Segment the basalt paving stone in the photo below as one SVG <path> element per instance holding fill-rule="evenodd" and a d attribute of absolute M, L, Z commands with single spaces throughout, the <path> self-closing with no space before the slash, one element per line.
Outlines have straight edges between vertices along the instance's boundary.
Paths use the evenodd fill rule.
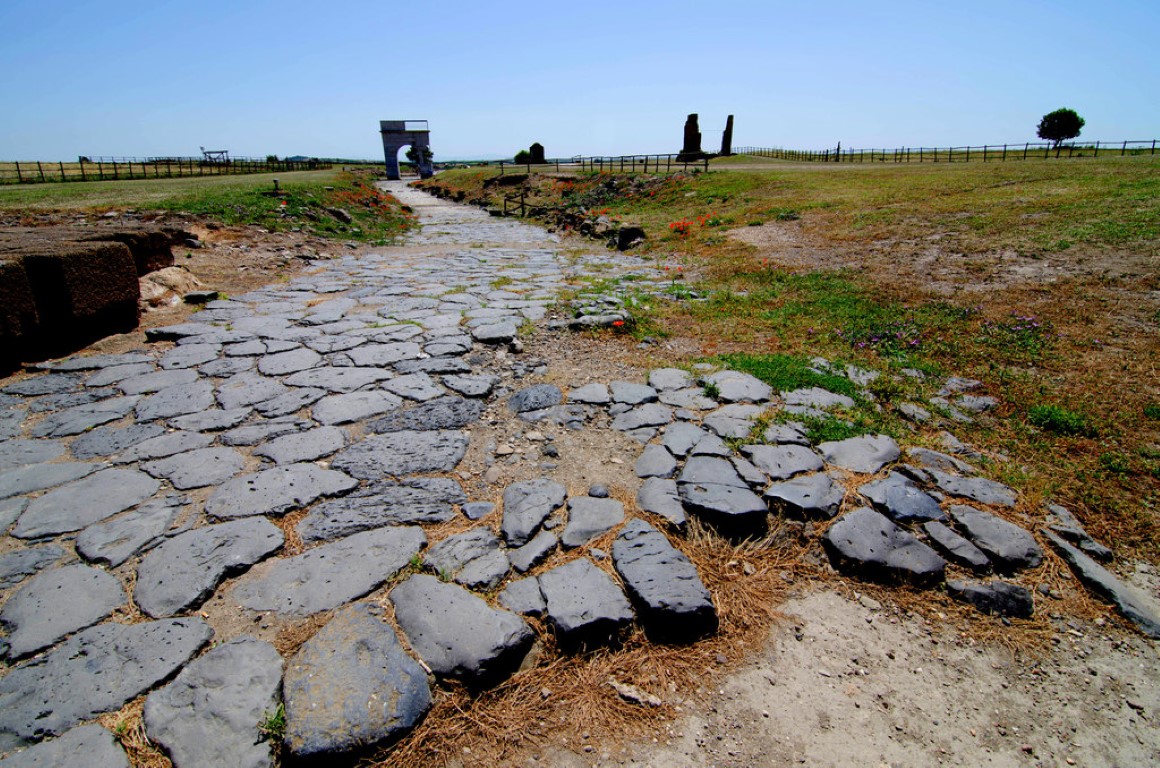
<path fill-rule="evenodd" d="M 772 484 L 765 490 L 764 497 L 772 512 L 798 518 L 815 518 L 828 519 L 834 517 L 838 512 L 846 490 L 825 472 L 799 476 L 783 482 Z"/>
<path fill-rule="evenodd" d="M 665 536 L 642 520 L 633 519 L 624 526 L 612 546 L 613 563 L 637 609 L 638 615 L 650 638 L 657 642 L 676 643 L 690 642 L 715 632 L 718 624 L 715 606 L 696 569 L 688 557 L 674 548 Z"/>
<path fill-rule="evenodd" d="M 487 527 L 479 527 L 449 537 L 431 546 L 424 556 L 424 563 L 443 578 L 449 578 L 469 588 L 489 590 L 497 586 L 510 569 L 509 559 L 502 549 L 502 544 L 496 535 Z"/>
<path fill-rule="evenodd" d="M 675 407 L 699 410 L 708 410 L 717 408 L 719 404 L 713 399 L 706 396 L 703 388 L 690 388 L 660 392 L 659 401 L 664 404 Z"/>
<path fill-rule="evenodd" d="M 662 445 L 647 445 L 634 464 L 634 471 L 637 477 L 645 478 L 654 477 L 672 477 L 676 470 L 676 460 L 669 450 Z"/>
<path fill-rule="evenodd" d="M 745 445 L 741 450 L 755 466 L 775 481 L 784 480 L 803 473 L 816 471 L 822 469 L 823 465 L 822 459 L 809 448 L 796 445 L 781 445 L 777 446 L 759 445 Z"/>
<path fill-rule="evenodd" d="M 630 624 L 634 617 L 628 599 L 612 579 L 585 557 L 547 571 L 539 577 L 540 587 L 546 606 L 546 614 L 562 648 L 572 650 L 614 643 L 622 630 Z"/>
<path fill-rule="evenodd" d="M 567 493 L 566 488 L 560 483 L 544 478 L 514 483 L 506 488 L 503 495 L 504 504 L 502 526 L 502 533 L 507 544 L 513 547 L 518 547 L 527 543 L 549 514 L 563 504 Z"/>
<path fill-rule="evenodd" d="M 42 363 L 34 367 L 58 371 L 86 371 L 118 366 L 152 362 L 153 358 L 149 355 L 138 353 L 125 353 L 127 354 L 79 356 L 57 361 Z"/>
<path fill-rule="evenodd" d="M 1 500 L 0 501 L 0 533 L 4 533 L 27 507 L 29 499 L 25 497 L 15 497 Z"/>
<path fill-rule="evenodd" d="M 309 388 L 292 388 L 282 394 L 270 400 L 258 403 L 253 407 L 261 414 L 269 418 L 274 418 L 293 414 L 321 399 L 327 394 L 326 390 Z"/>
<path fill-rule="evenodd" d="M 646 479 L 642 484 L 637 494 L 637 502 L 641 509 L 649 513 L 663 517 L 678 528 L 683 527 L 687 521 L 687 517 L 679 495 L 677 485 L 675 480 L 654 477 Z"/>
<path fill-rule="evenodd" d="M 0 442 L 0 466 L 8 469 L 47 462 L 59 457 L 65 452 L 65 445 L 58 440 L 42 439 L 15 439 Z"/>
<path fill-rule="evenodd" d="M 466 497 L 458 483 L 450 478 L 409 478 L 398 482 L 378 481 L 341 498 L 323 502 L 313 507 L 299 524 L 297 530 L 305 543 L 336 539 L 363 531 L 390 525 L 431 524 L 446 522 L 455 516 L 453 505 L 465 502 Z"/>
<path fill-rule="evenodd" d="M 408 399 L 422 402 L 434 399 L 447 394 L 427 373 L 411 373 L 382 382 L 381 387 L 395 394 Z"/>
<path fill-rule="evenodd" d="M 311 412 L 314 419 L 323 424 L 332 425 L 352 423 L 395 410 L 402 405 L 403 400 L 394 394 L 380 391 L 362 391 L 353 393 L 328 395 L 314 404 Z"/>
<path fill-rule="evenodd" d="M 844 440 L 820 443 L 817 447 L 827 462 L 843 469 L 858 473 L 871 474 L 876 473 L 887 464 L 898 459 L 900 455 L 900 449 L 893 439 L 884 435 L 865 435 Z"/>
<path fill-rule="evenodd" d="M 460 397 L 444 396 L 372 422 L 367 426 L 370 431 L 378 433 L 396 432 L 406 430 L 420 431 L 458 429 L 478 421 L 481 416 L 483 408 L 479 401 Z"/>
<path fill-rule="evenodd" d="M 161 485 L 158 481 L 139 471 L 128 469 L 106 469 L 70 483 L 60 486 L 31 501 L 11 531 L 11 535 L 21 538 L 32 538 L 76 531 L 134 506 L 155 493 Z"/>
<path fill-rule="evenodd" d="M 405 360 L 418 359 L 424 352 L 417 342 L 395 342 L 393 343 L 373 343 L 365 344 L 349 350 L 346 354 L 354 366 L 367 367 L 386 367 Z"/>
<path fill-rule="evenodd" d="M 227 445 L 254 445 L 263 441 L 272 439 L 278 436 L 306 430 L 314 426 L 311 421 L 298 419 L 290 417 L 257 423 L 236 428 L 222 434 L 220 438 L 221 442 Z"/>
<path fill-rule="evenodd" d="M 297 387 L 322 388 L 334 393 L 349 393 L 391 378 L 393 374 L 388 371 L 378 368 L 325 366 L 294 374 L 285 379 L 286 384 Z"/>
<path fill-rule="evenodd" d="M 426 354 L 435 357 L 458 355 L 468 352 L 473 348 L 472 339 L 468 336 L 459 335 L 440 338 L 424 345 L 423 350 Z"/>
<path fill-rule="evenodd" d="M 585 403 L 601 405 L 611 402 L 611 396 L 608 388 L 604 383 L 594 382 L 569 391 L 568 396 L 568 401 L 576 403 Z"/>
<path fill-rule="evenodd" d="M 254 360 L 250 358 L 224 358 L 208 362 L 198 369 L 204 376 L 217 377 L 228 377 L 251 370 L 254 366 Z"/>
<path fill-rule="evenodd" d="M 561 542 L 565 548 L 573 548 L 581 546 L 612 529 L 624 521 L 624 509 L 622 503 L 612 498 L 594 498 L 586 496 L 569 498 L 568 505 L 568 522 L 561 536 Z"/>
<path fill-rule="evenodd" d="M 340 452 L 332 461 L 332 466 L 360 479 L 374 480 L 389 476 L 398 476 L 431 472 L 449 472 L 455 468 L 466 453 L 469 438 L 461 431 L 404 431 L 370 436 Z"/>
<path fill-rule="evenodd" d="M 69 408 L 102 401 L 121 394 L 115 389 L 111 388 L 91 388 L 82 392 L 54 394 L 38 398 L 29 402 L 28 408 L 31 413 L 41 413 Z"/>
<path fill-rule="evenodd" d="M 497 377 L 489 375 L 447 375 L 442 378 L 443 384 L 448 388 L 467 397 L 485 397 L 491 393 L 498 381 Z"/>
<path fill-rule="evenodd" d="M 686 371 L 673 368 L 664 368 L 651 371 L 648 378 L 649 385 L 659 391 L 667 391 L 684 389 L 693 386 L 692 376 Z"/>
<path fill-rule="evenodd" d="M 322 356 L 313 350 L 305 348 L 298 348 L 288 351 L 265 355 L 259 358 L 257 365 L 258 370 L 262 375 L 274 377 L 287 375 L 314 368 L 322 362 Z"/>
<path fill-rule="evenodd" d="M 42 657 L 13 667 L 0 681 L 0 750 L 8 750 L 64 731 L 82 721 L 119 708 L 129 701 L 172 675 L 210 641 L 214 631 L 204 622 L 194 617 L 132 624 L 107 623 L 82 631 Z"/>
<path fill-rule="evenodd" d="M 30 434 L 34 437 L 61 437 L 80 434 L 100 425 L 122 418 L 139 405 L 141 398 L 134 396 L 126 396 L 78 406 L 50 414 L 30 429 Z"/>
<path fill-rule="evenodd" d="M 276 707 L 282 676 L 283 661 L 277 650 L 267 642 L 243 636 L 216 647 L 186 666 L 170 684 L 148 695 L 144 703 L 143 717 L 147 734 L 153 742 L 159 744 L 177 768 L 196 768 L 200 766 L 234 766 L 238 768 L 266 768 L 273 765 L 273 746 L 260 732 L 260 725 Z"/>
<path fill-rule="evenodd" d="M 118 454 L 114 460 L 118 463 L 127 463 L 164 458 L 176 454 L 207 447 L 213 442 L 213 437 L 194 432 L 177 431 L 161 434 L 138 443 Z"/>
<path fill-rule="evenodd" d="M 102 620 L 125 602 L 126 596 L 117 578 L 98 568 L 78 564 L 43 571 L 29 580 L 9 598 L 0 611 L 0 623 L 8 630 L 8 659 L 19 659 L 50 646 L 72 633 L 90 626 Z"/>
<path fill-rule="evenodd" d="M 214 406 L 214 389 L 210 382 L 198 381 L 188 384 L 170 387 L 143 398 L 136 406 L 136 413 L 139 420 L 144 421 L 169 418 L 204 411 Z"/>
<path fill-rule="evenodd" d="M 272 611 L 284 615 L 303 616 L 338 607 L 361 597 L 385 584 L 426 545 L 426 534 L 419 527 L 388 527 L 357 534 L 317 547 L 297 556 L 279 559 L 253 570 L 237 582 L 229 597 L 232 603 L 253 611 Z"/>
<path fill-rule="evenodd" d="M 949 473 L 956 473 L 964 475 L 972 475 L 977 472 L 976 468 L 964 461 L 948 454 L 920 447 L 912 447 L 907 449 L 907 455 L 922 467 Z"/>
<path fill-rule="evenodd" d="M 946 517 L 936 500 L 916 486 L 911 480 L 897 472 L 892 472 L 885 478 L 859 486 L 859 492 L 869 500 L 875 509 L 899 523 L 907 523 L 929 520 L 945 520 Z"/>
<path fill-rule="evenodd" d="M 670 425 L 665 430 L 661 444 L 677 457 L 684 458 L 708 433 L 696 425 L 681 421 Z"/>
<path fill-rule="evenodd" d="M 511 396 L 508 401 L 508 406 L 514 413 L 522 413 L 530 411 L 540 410 L 561 404 L 563 400 L 563 394 L 559 387 L 551 384 L 538 384 L 520 390 Z"/>
<path fill-rule="evenodd" d="M 0 404 L 0 439 L 8 439 L 16 437 L 21 434 L 21 427 L 23 422 L 27 416 L 27 408 L 16 408 L 9 404 Z"/>
<path fill-rule="evenodd" d="M 935 470 L 929 470 L 939 488 L 949 495 L 966 498 L 984 504 L 1008 507 L 1014 507 L 1017 499 L 1015 491 L 1007 486 L 992 480 L 976 477 L 960 477 Z"/>
<path fill-rule="evenodd" d="M 970 604 L 983 613 L 1015 618 L 1029 619 L 1033 615 L 1034 605 L 1031 593 L 1025 587 L 996 580 L 985 582 L 975 582 L 963 580 L 947 580 L 947 593 L 952 597 Z"/>
<path fill-rule="evenodd" d="M 159 367 L 165 370 L 193 368 L 217 359 L 221 353 L 221 346 L 216 344 L 191 344 L 176 347 L 164 354 L 158 362 Z"/>
<path fill-rule="evenodd" d="M 82 385 L 84 379 L 80 375 L 63 373 L 49 373 L 9 384 L 2 388 L 0 392 L 28 397 L 32 397 L 74 391 Z"/>
<path fill-rule="evenodd" d="M 1006 572 L 1037 567 L 1042 561 L 1042 550 L 1030 532 L 993 514 L 963 505 L 952 505 L 947 511 L 963 535 L 989 556 L 997 571 Z"/>
<path fill-rule="evenodd" d="M 467 518 L 471 520 L 478 520 L 492 513 L 495 509 L 495 504 L 490 502 L 478 502 L 463 503 L 461 507 L 462 511 Z"/>
<path fill-rule="evenodd" d="M 395 618 L 412 648 L 437 676 L 456 678 L 475 688 L 492 685 L 514 673 L 536 637 L 525 621 L 509 611 L 494 608 L 462 587 L 444 583 L 434 576 L 415 574 L 391 591 L 390 598 L 395 610 Z"/>
<path fill-rule="evenodd" d="M 225 447 L 217 447 L 194 450 L 142 464 L 141 469 L 154 477 L 166 479 L 177 489 L 184 490 L 220 484 L 240 472 L 245 465 L 245 457 L 233 449 Z"/>
<path fill-rule="evenodd" d="M 734 403 L 720 408 L 706 415 L 703 420 L 702 424 L 722 438 L 746 439 L 752 430 L 755 420 L 765 412 L 765 407 L 741 403 Z"/>
<path fill-rule="evenodd" d="M 165 428 L 158 424 L 134 424 L 124 427 L 103 426 L 78 436 L 70 445 L 70 451 L 75 458 L 85 459 L 103 456 L 112 456 L 120 453 L 139 443 L 165 434 Z"/>
<path fill-rule="evenodd" d="M 0 555 L 0 588 L 6 588 L 16 585 L 29 576 L 58 561 L 65 553 L 61 547 L 55 544 L 13 550 Z"/>
<path fill-rule="evenodd" d="M 293 434 L 278 437 L 260 446 L 253 451 L 254 455 L 267 457 L 279 465 L 315 460 L 338 451 L 346 445 L 348 435 L 342 428 L 330 426 L 324 426 Z"/>
<path fill-rule="evenodd" d="M 393 628 L 381 618 L 381 608 L 360 603 L 340 611 L 287 662 L 283 685 L 286 713 L 285 745 L 293 755 L 302 758 L 337 754 L 396 740 L 407 733 L 422 719 L 433 702 L 427 677 L 421 666 L 404 651 Z"/>
<path fill-rule="evenodd" d="M 672 409 L 658 403 L 647 403 L 615 416 L 611 423 L 611 427 L 619 431 L 630 431 L 648 427 L 658 427 L 670 423 L 673 419 Z"/>
<path fill-rule="evenodd" d="M 143 375 L 155 370 L 155 366 L 151 363 L 140 363 L 130 365 L 120 366 L 98 370 L 85 379 L 85 386 L 90 387 L 105 387 L 132 377 Z"/>
<path fill-rule="evenodd" d="M 0 768 L 56 768 L 60 766 L 71 768 L 130 768 L 130 763 L 124 750 L 114 735 L 100 725 L 86 725 L 73 728 L 57 738 L 35 744 L 0 761 Z"/>
<path fill-rule="evenodd" d="M 118 566 L 166 533 L 187 500 L 173 493 L 165 497 L 151 500 L 113 519 L 86 527 L 78 536 L 76 542 L 77 552 L 87 560 L 112 567 Z"/>
<path fill-rule="evenodd" d="M 613 402 L 635 405 L 657 401 L 658 393 L 654 388 L 648 385 L 624 381 L 612 381 L 609 386 L 611 398 Z"/>
<path fill-rule="evenodd" d="M 182 416 L 167 420 L 169 424 L 177 429 L 202 432 L 209 431 L 219 431 L 231 428 L 243 422 L 252 413 L 252 409 L 245 407 L 228 410 L 212 408 L 202 412 Z"/>
<path fill-rule="evenodd" d="M 557 536 L 549 531 L 539 531 L 527 544 L 507 551 L 507 557 L 512 567 L 519 573 L 525 573 L 541 563 L 555 550 L 559 542 Z"/>
<path fill-rule="evenodd" d="M 404 361 L 393 366 L 395 371 L 401 375 L 417 373 L 442 374 L 459 374 L 471 372 L 471 366 L 464 362 L 463 358 L 455 357 L 441 357 L 437 358 Z"/>
<path fill-rule="evenodd" d="M 355 479 L 341 472 L 324 469 L 314 464 L 300 463 L 266 470 L 233 478 L 217 488 L 206 501 L 205 511 L 210 516 L 219 519 L 229 519 L 264 514 L 276 515 L 306 506 L 321 497 L 337 495 L 354 489 L 358 484 Z"/>
<path fill-rule="evenodd" d="M 717 389 L 719 399 L 725 402 L 760 402 L 769 400 L 773 393 L 771 387 L 753 376 L 741 372 L 729 370 L 723 370 L 704 377 L 704 381 Z"/>
<path fill-rule="evenodd" d="M 153 372 L 123 380 L 116 386 L 126 395 L 138 395 L 158 392 L 169 387 L 192 383 L 200 378 L 197 371 L 185 369 L 178 370 L 165 370 Z"/>
<path fill-rule="evenodd" d="M 837 569 L 868 579 L 887 582 L 904 581 L 920 586 L 930 586 L 943 581 L 946 562 L 929 547 L 882 515 L 867 507 L 861 507 L 843 516 L 826 530 L 822 545 Z"/>
<path fill-rule="evenodd" d="M 287 393 L 288 389 L 280 381 L 252 372 L 246 372 L 232 376 L 221 383 L 217 390 L 217 401 L 223 409 L 228 410 L 271 400 Z"/>
<path fill-rule="evenodd" d="M 511 581 L 498 596 L 497 599 L 500 604 L 512 612 L 520 615 L 540 617 L 544 614 L 546 606 L 537 577 L 531 576 Z"/>
<path fill-rule="evenodd" d="M 923 528 L 934 548 L 951 562 L 978 572 L 986 572 L 991 570 L 991 563 L 987 555 L 965 538 L 956 533 L 941 522 L 937 521 L 931 521 L 923 524 Z"/>

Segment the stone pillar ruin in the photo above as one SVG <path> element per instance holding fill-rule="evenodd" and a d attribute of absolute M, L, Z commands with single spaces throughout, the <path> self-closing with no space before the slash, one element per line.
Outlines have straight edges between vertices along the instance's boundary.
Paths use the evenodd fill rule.
<path fill-rule="evenodd" d="M 532 144 L 529 149 L 530 159 L 530 164 L 546 164 L 545 153 L 544 147 L 538 142 Z"/>
<path fill-rule="evenodd" d="M 701 147 L 701 136 L 698 123 L 698 115 L 694 113 L 688 116 L 684 128 L 684 136 L 683 147 L 677 158 L 679 162 L 693 161 L 703 159 L 705 155 Z"/>
<path fill-rule="evenodd" d="M 723 132 L 720 155 L 724 156 L 732 156 L 732 143 L 733 135 L 734 115 L 729 115 L 727 119 L 726 126 Z"/>
<path fill-rule="evenodd" d="M 411 146 L 418 156 L 418 169 L 421 178 L 430 178 L 434 173 L 429 141 L 429 129 L 427 120 L 400 120 L 394 121 L 384 120 L 379 123 L 383 143 L 387 178 L 391 180 L 400 180 L 398 153 L 403 146 Z"/>

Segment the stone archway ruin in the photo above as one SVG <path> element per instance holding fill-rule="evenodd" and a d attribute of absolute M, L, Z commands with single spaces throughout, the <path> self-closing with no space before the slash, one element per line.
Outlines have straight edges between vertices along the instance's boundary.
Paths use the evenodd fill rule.
<path fill-rule="evenodd" d="M 410 146 L 417 150 L 419 159 L 418 164 L 420 178 L 430 178 L 434 173 L 430 149 L 428 120 L 381 120 L 380 127 L 384 149 L 387 178 L 391 180 L 400 180 L 400 173 L 398 159 L 398 151 L 405 146 Z"/>

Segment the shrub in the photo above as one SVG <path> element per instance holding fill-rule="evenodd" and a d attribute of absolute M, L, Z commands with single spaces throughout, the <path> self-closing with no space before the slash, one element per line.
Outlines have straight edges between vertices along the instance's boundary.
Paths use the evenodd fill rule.
<path fill-rule="evenodd" d="M 1091 436 L 1094 432 L 1087 423 L 1083 415 L 1057 405 L 1038 405 L 1029 409 L 1027 413 L 1028 421 L 1033 425 L 1043 430 L 1066 436 L 1081 435 Z"/>

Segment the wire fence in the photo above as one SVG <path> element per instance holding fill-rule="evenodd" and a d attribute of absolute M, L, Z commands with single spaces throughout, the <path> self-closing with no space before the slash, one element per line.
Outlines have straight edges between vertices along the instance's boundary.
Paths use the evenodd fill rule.
<path fill-rule="evenodd" d="M 797 162 L 880 163 L 943 162 L 1000 162 L 1014 160 L 1116 156 L 1156 155 L 1157 139 L 1108 142 L 1101 141 L 1078 143 L 1026 142 L 1022 144 L 1012 144 L 948 147 L 924 147 L 876 148 L 806 150 L 754 147 L 737 147 L 733 153 L 739 155 L 750 155 Z"/>
<path fill-rule="evenodd" d="M 709 171 L 709 155 L 692 158 L 676 154 L 636 154 L 615 156 L 576 156 L 569 158 L 546 159 L 544 163 L 515 163 L 511 161 L 496 161 L 502 175 L 511 170 L 523 169 L 529 173 L 534 169 L 574 170 L 604 172 L 651 172 L 670 171 L 674 168 L 680 168 L 686 170 L 691 167 Z"/>
<path fill-rule="evenodd" d="M 210 161 L 200 157 L 167 157 L 145 158 L 121 157 L 82 157 L 76 162 L 50 161 L 0 161 L 0 184 L 22 184 L 150 179 L 245 174 L 327 169 L 332 167 L 329 161 L 314 159 L 301 161 L 234 158 L 220 162 Z"/>

